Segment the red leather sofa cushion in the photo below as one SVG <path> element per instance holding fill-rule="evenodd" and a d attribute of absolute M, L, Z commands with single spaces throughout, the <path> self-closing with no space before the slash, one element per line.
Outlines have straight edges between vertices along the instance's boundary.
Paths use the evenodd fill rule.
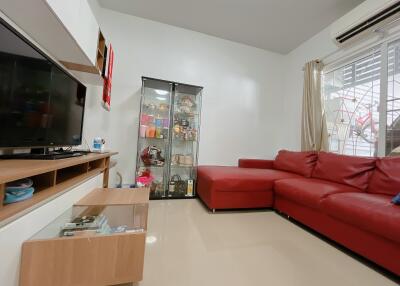
<path fill-rule="evenodd" d="M 363 190 L 367 190 L 369 179 L 375 167 L 376 158 L 350 156 L 334 154 L 335 153 L 320 152 L 318 156 L 318 160 L 312 175 L 313 178 L 317 178 L 347 185 Z"/>
<path fill-rule="evenodd" d="M 254 159 L 239 159 L 238 164 L 239 167 L 242 168 L 250 168 L 269 169 L 273 169 L 273 160 Z"/>
<path fill-rule="evenodd" d="M 372 193 L 376 193 L 385 194 L 393 196 L 397 195 L 400 191 L 400 157 L 386 157 L 377 159 L 375 171 L 373 173 L 371 179 L 369 183 L 368 192 Z"/>
<path fill-rule="evenodd" d="M 277 155 L 273 164 L 274 169 L 291 172 L 307 177 L 310 177 L 315 166 L 318 156 L 317 152 L 296 152 L 284 150 L 280 150 Z"/>
<path fill-rule="evenodd" d="M 344 192 L 361 192 L 358 189 L 348 186 L 340 184 L 317 179 L 309 178 L 295 178 L 293 179 L 288 179 L 277 181 L 276 180 L 274 189 L 276 195 L 280 196 L 297 203 L 307 206 L 311 208 L 318 209 L 321 200 L 329 195 Z"/>
<path fill-rule="evenodd" d="M 298 175 L 277 170 L 267 169 L 257 169 L 233 167 L 215 166 L 200 166 L 198 169 L 198 175 L 201 179 L 209 182 L 209 185 L 212 191 L 223 192 L 240 192 L 263 191 L 272 191 L 275 179 L 276 180 L 288 178 L 299 177 Z"/>
<path fill-rule="evenodd" d="M 379 194 L 370 194 L 362 192 L 357 193 L 345 193 L 330 195 L 321 201 L 321 210 L 330 216 L 357 227 L 377 234 L 385 237 L 388 239 L 400 242 L 400 207 L 395 205 L 391 204 L 391 196 Z"/>
<path fill-rule="evenodd" d="M 400 252 L 400 244 L 381 235 L 365 230 L 324 213 L 319 210 L 310 208 L 280 197 L 275 198 L 274 208 L 288 215 L 340 244 L 369 259 L 400 276 L 400 266 L 399 262 Z"/>

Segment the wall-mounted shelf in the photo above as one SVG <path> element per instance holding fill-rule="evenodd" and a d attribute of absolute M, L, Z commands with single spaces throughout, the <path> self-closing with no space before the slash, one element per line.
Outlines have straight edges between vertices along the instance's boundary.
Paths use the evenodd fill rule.
<path fill-rule="evenodd" d="M 74 186 L 98 175 L 104 172 L 103 184 L 106 188 L 108 184 L 108 178 L 110 157 L 118 153 L 104 153 L 102 154 L 90 154 L 79 157 L 50 161 L 44 160 L 0 160 L 0 225 L 7 223 L 36 208 L 67 191 Z M 32 198 L 22 201 L 10 204 L 3 204 L 5 193 L 5 187 L 7 183 L 24 178 L 31 178 L 34 184 L 35 191 Z"/>
<path fill-rule="evenodd" d="M 100 30 L 99 35 L 97 49 L 96 62 L 96 66 L 102 75 L 104 75 L 105 69 L 104 71 L 106 58 L 107 56 L 107 52 L 106 41 L 101 31 Z"/>

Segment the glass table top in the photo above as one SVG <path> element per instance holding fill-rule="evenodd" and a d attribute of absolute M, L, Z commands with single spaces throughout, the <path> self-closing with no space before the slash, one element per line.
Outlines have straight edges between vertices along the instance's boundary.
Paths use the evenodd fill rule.
<path fill-rule="evenodd" d="M 73 206 L 55 219 L 49 224 L 34 235 L 30 240 L 49 239 L 60 237 L 85 237 L 107 235 L 122 233 L 145 232 L 147 229 L 147 224 L 148 204 L 135 204 L 133 205 L 107 205 L 85 206 Z"/>

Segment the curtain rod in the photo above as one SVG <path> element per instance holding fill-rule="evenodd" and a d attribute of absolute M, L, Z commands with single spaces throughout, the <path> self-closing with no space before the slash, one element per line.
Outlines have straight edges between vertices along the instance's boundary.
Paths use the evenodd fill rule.
<path fill-rule="evenodd" d="M 355 48 L 355 49 L 347 53 L 343 50 L 339 48 L 337 48 L 333 51 L 318 59 L 315 60 L 318 62 L 323 62 L 325 66 L 330 64 L 333 63 L 328 61 L 326 64 L 326 60 L 332 57 L 341 53 L 346 53 L 342 56 L 337 59 L 334 60 L 339 60 L 345 58 L 353 56 L 353 55 L 365 50 L 373 47 L 380 44 L 382 42 L 388 40 L 386 39 L 381 41 L 372 43 L 368 43 L 359 47 L 360 48 Z M 304 65 L 302 69 L 303 71 L 305 70 L 305 66 Z"/>

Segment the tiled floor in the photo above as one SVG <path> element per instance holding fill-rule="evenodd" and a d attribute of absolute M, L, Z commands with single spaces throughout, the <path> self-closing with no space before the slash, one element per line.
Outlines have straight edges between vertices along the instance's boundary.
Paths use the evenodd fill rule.
<path fill-rule="evenodd" d="M 173 201 L 150 201 L 149 226 L 146 249 L 144 279 L 139 285 L 144 286 L 250 286 L 273 285 L 318 286 L 377 285 L 381 286 L 397 284 L 348 255 L 271 211 L 241 212 L 220 212 L 210 214 L 198 200 L 175 200 Z"/>

